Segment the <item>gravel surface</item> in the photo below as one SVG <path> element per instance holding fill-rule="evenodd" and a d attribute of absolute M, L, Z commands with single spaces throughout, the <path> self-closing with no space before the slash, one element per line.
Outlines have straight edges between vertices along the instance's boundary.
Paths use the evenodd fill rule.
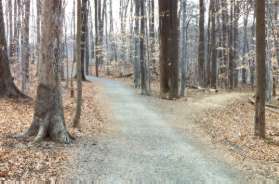
<path fill-rule="evenodd" d="M 79 149 L 77 158 L 72 160 L 73 179 L 77 179 L 82 182 L 89 182 L 93 181 L 103 183 L 223 183 L 246 183 L 238 170 L 233 169 L 210 153 L 205 152 L 198 144 L 180 132 L 170 126 L 161 113 L 156 112 L 156 108 L 150 108 L 151 104 L 148 99 L 136 94 L 134 90 L 118 82 L 101 79 L 97 80 L 93 78 L 93 82 L 102 87 L 104 91 L 104 97 L 111 109 L 115 122 L 119 128 L 117 133 L 100 137 L 96 140 L 82 140 Z"/>

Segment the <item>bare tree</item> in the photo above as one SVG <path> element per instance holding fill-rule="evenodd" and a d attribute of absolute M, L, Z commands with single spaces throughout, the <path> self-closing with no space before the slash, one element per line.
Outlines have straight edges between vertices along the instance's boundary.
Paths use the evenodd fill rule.
<path fill-rule="evenodd" d="M 34 142 L 36 143 L 41 141 L 48 136 L 55 141 L 63 143 L 70 143 L 72 139 L 66 128 L 64 116 L 60 82 L 59 63 L 61 62 L 62 34 L 63 17 L 62 12 L 63 5 L 62 0 L 45 0 L 42 4 L 42 25 L 41 60 L 39 70 L 39 84 L 37 88 L 37 95 L 35 105 L 33 120 L 31 126 L 24 134 L 20 136 L 22 138 L 36 135 Z"/>

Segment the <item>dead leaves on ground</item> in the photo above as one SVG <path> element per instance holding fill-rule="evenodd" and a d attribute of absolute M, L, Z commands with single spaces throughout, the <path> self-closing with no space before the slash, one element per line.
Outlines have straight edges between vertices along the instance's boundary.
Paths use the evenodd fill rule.
<path fill-rule="evenodd" d="M 50 141 L 43 142 L 40 146 L 31 146 L 29 141 L 20 141 L 13 138 L 12 136 L 22 132 L 29 127 L 32 121 L 34 102 L 20 102 L 2 99 L 0 102 L 0 175 L 0 181 L 10 179 L 19 179 L 28 180 L 34 178 L 42 180 L 63 175 L 63 172 L 69 159 L 69 155 L 70 149 L 75 149 L 75 144 L 68 146 L 54 143 Z M 85 83 L 83 89 L 84 93 L 81 122 L 82 127 L 82 131 L 78 131 L 78 132 L 70 127 L 75 111 L 75 98 L 70 98 L 69 92 L 64 88 L 64 107 L 66 123 L 69 128 L 71 133 L 76 137 L 91 136 L 95 135 L 102 131 L 104 121 L 99 107 L 95 97 L 96 93 L 92 83 Z"/>
<path fill-rule="evenodd" d="M 242 157 L 260 161 L 266 161 L 279 162 L 279 146 L 275 144 L 276 140 L 279 140 L 278 134 L 279 132 L 279 123 L 278 125 L 279 114 L 270 112 L 266 112 L 267 124 L 267 132 L 268 138 L 265 140 L 261 140 L 254 137 L 254 106 L 245 101 L 241 100 L 235 100 L 235 101 L 225 107 L 226 108 L 220 109 L 208 110 L 205 115 L 201 122 L 204 127 L 211 136 L 214 141 L 222 143 L 228 145 L 233 151 L 239 153 Z"/>

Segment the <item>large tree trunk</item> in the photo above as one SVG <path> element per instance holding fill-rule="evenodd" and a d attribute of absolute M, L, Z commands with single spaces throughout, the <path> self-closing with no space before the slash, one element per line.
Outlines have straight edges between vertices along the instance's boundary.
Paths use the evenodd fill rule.
<path fill-rule="evenodd" d="M 2 0 L 0 0 L 0 46 L 1 44 L 0 51 L 0 97 L 1 97 L 22 98 L 27 97 L 19 91 L 15 85 L 13 81 L 13 76 L 12 78 L 9 65 L 9 61 L 7 53 L 7 45 L 5 37 L 5 29 L 3 13 Z"/>
<path fill-rule="evenodd" d="M 39 142 L 48 137 L 53 140 L 58 142 L 65 143 L 71 143 L 71 138 L 66 128 L 65 124 L 61 92 L 59 68 L 59 63 L 62 61 L 60 56 L 62 47 L 62 27 L 63 23 L 62 8 L 63 7 L 62 0 L 44 0 L 42 5 L 43 9 L 42 14 L 42 31 L 41 54 L 41 60 L 39 70 L 39 84 L 37 90 L 37 95 L 34 114 L 33 121 L 31 126 L 27 132 L 23 134 L 23 137 L 28 136 L 32 136 L 37 135 L 34 142 Z"/>
<path fill-rule="evenodd" d="M 165 98 L 170 99 L 178 98 L 178 40 L 178 25 L 177 8 L 178 4 L 177 0 L 159 0 L 160 28 L 160 90 L 161 98 Z"/>
<path fill-rule="evenodd" d="M 255 136 L 258 136 L 262 138 L 265 138 L 265 99 L 266 77 L 266 67 L 265 63 L 266 53 L 266 46 L 265 19 L 265 0 L 257 0 L 256 3 L 256 17 L 257 21 L 256 26 L 256 61 L 257 65 L 256 67 L 257 77 L 256 98 L 256 103 L 255 124 Z"/>

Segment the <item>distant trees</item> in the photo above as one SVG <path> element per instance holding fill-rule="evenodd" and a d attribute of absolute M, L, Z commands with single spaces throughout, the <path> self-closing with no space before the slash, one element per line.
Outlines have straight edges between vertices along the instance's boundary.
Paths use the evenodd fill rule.
<path fill-rule="evenodd" d="M 178 39 L 179 33 L 178 28 L 179 20 L 178 22 L 177 12 L 178 0 L 159 0 L 159 17 L 160 43 L 160 94 L 161 98 L 170 99 L 174 99 L 178 97 L 178 86 L 179 88 L 178 81 L 178 46 L 179 44 Z"/>
<path fill-rule="evenodd" d="M 255 124 L 255 135 L 261 137 L 261 138 L 265 138 L 265 101 L 266 79 L 266 28 L 266 23 L 265 19 L 266 13 L 265 15 L 266 1 L 264 0 L 256 0 L 256 21 L 257 19 L 256 26 L 256 69 L 257 75 L 256 96 L 256 103 Z"/>
<path fill-rule="evenodd" d="M 5 30 L 4 17 L 3 13 L 2 0 L 0 0 L 0 97 L 11 97 L 13 98 L 26 97 L 25 95 L 21 93 L 15 85 L 13 80 L 14 80 L 11 74 L 10 70 L 8 54 L 7 48 L 7 44 L 5 36 Z"/>

